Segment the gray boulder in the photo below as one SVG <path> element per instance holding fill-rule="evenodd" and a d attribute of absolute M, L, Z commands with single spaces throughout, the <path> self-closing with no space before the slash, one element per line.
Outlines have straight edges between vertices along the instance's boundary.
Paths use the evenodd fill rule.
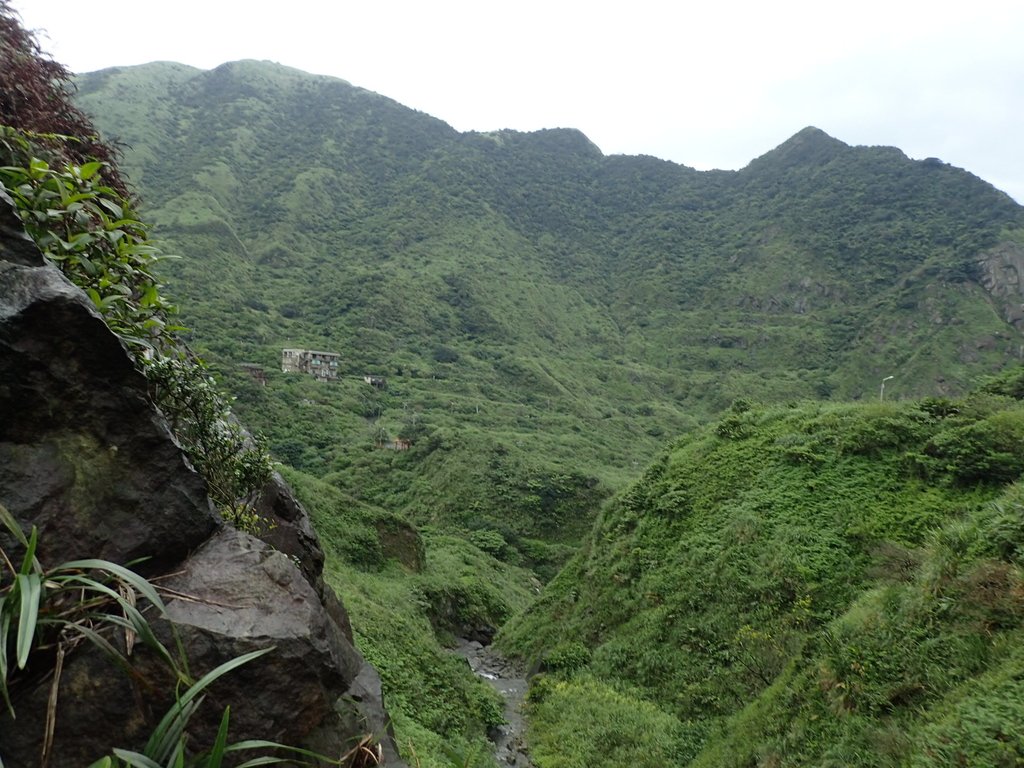
<path fill-rule="evenodd" d="M 273 646 L 273 651 L 221 679 L 209 701 L 218 712 L 231 701 L 246 701 L 246 706 L 231 710 L 232 740 L 259 738 L 313 747 L 321 753 L 338 758 L 365 735 L 381 741 L 392 762 L 397 760 L 381 705 L 380 682 L 375 670 L 361 658 L 292 558 L 247 534 L 226 528 L 206 542 L 164 586 L 185 597 L 171 600 L 166 607 L 197 676 L 226 661 L 251 651 Z M 205 735 L 212 741 L 214 730 Z"/>
<path fill-rule="evenodd" d="M 39 527 L 42 561 L 56 563 L 85 556 L 128 561 L 149 557 L 139 568 L 150 573 L 179 560 L 215 530 L 219 520 L 208 499 L 202 479 L 189 466 L 163 419 L 148 400 L 146 382 L 115 335 L 111 333 L 86 296 L 52 267 L 44 265 L 37 250 L 35 264 L 27 251 L 35 246 L 12 231 L 16 220 L 7 200 L 0 200 L 0 447 L 0 498 L 25 529 Z M 8 552 L 15 547 L 4 531 L 0 542 Z"/>

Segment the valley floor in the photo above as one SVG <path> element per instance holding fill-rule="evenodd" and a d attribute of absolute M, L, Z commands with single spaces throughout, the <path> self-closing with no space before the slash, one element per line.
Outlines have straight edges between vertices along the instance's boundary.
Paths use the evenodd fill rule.
<path fill-rule="evenodd" d="M 525 671 L 520 663 L 508 659 L 490 645 L 484 646 L 477 642 L 460 638 L 454 652 L 467 660 L 473 672 L 488 681 L 505 702 L 504 712 L 505 724 L 497 728 L 491 735 L 495 745 L 495 757 L 500 765 L 515 768 L 535 768 L 527 755 L 525 740 L 526 724 L 523 711 L 528 685 Z"/>

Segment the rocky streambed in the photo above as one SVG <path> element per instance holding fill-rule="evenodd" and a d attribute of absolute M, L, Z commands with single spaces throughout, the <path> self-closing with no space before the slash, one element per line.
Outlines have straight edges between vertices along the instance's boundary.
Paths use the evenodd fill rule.
<path fill-rule="evenodd" d="M 499 765 L 514 768 L 535 768 L 526 753 L 525 738 L 526 723 L 522 711 L 528 685 L 525 672 L 518 664 L 507 659 L 491 646 L 486 646 L 477 641 L 460 638 L 454 652 L 466 659 L 474 673 L 486 680 L 503 697 L 505 704 L 504 715 L 506 722 L 490 735 L 495 745 L 495 756 Z"/>

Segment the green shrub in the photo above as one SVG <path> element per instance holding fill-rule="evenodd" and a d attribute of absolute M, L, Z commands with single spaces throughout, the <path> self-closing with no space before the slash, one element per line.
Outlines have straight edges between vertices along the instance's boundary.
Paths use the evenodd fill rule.
<path fill-rule="evenodd" d="M 589 665 L 592 655 L 592 651 L 580 642 L 566 642 L 558 645 L 543 655 L 543 668 L 548 672 L 573 673 L 583 669 Z"/>
<path fill-rule="evenodd" d="M 951 474 L 956 481 L 965 484 L 981 482 L 988 483 L 1006 483 L 1017 479 L 1024 470 L 1024 411 L 1015 409 L 996 412 L 979 421 L 950 428 L 937 434 L 925 449 L 925 453 L 934 460 L 932 464 Z"/>
<path fill-rule="evenodd" d="M 145 368 L 154 402 L 162 410 L 190 461 L 206 480 L 210 495 L 229 522 L 254 534 L 261 530 L 262 522 L 253 511 L 253 506 L 272 471 L 269 455 L 262 439 L 247 434 L 232 416 L 213 379 L 201 363 L 167 357 L 160 357 L 147 362 Z"/>
<path fill-rule="evenodd" d="M 531 758 L 538 768 L 661 768 L 685 763 L 684 731 L 679 722 L 650 703 L 621 692 L 590 677 L 580 677 L 569 681 L 543 682 L 543 694 L 532 695 L 528 710 L 530 716 L 528 738 Z"/>
<path fill-rule="evenodd" d="M 1019 650 L 989 673 L 959 688 L 913 737 L 914 755 L 910 763 L 913 768 L 957 768 L 961 766 L 992 766 L 996 768 L 1016 768 L 1024 763 L 1024 731 L 1020 728 L 1024 720 L 1024 664 Z"/>
<path fill-rule="evenodd" d="M 34 153 L 42 148 L 30 141 L 31 137 L 7 127 L 0 128 L 0 183 L 10 194 L 27 231 L 47 259 L 86 292 L 109 326 L 138 354 L 161 352 L 174 345 L 173 335 L 179 328 L 167 320 L 177 310 L 164 296 L 153 269 L 160 259 L 166 258 L 149 239 L 146 227 L 135 215 L 129 200 L 102 182 L 103 163 L 96 161 L 80 165 L 56 160 L 56 167 Z"/>
<path fill-rule="evenodd" d="M 508 554 L 509 546 L 507 541 L 498 531 L 491 529 L 479 529 L 468 532 L 467 539 L 469 542 L 483 551 L 497 558 L 502 558 Z"/>

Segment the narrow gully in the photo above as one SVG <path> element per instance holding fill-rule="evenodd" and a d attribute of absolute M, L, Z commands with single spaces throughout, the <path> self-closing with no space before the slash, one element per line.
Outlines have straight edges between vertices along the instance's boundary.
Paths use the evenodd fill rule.
<path fill-rule="evenodd" d="M 526 722 L 522 710 L 528 686 L 524 670 L 516 663 L 507 659 L 490 645 L 486 646 L 477 641 L 459 638 L 453 652 L 466 659 L 472 671 L 486 680 L 503 697 L 505 723 L 490 734 L 495 747 L 495 757 L 499 765 L 514 768 L 535 768 L 527 755 L 525 739 Z"/>

